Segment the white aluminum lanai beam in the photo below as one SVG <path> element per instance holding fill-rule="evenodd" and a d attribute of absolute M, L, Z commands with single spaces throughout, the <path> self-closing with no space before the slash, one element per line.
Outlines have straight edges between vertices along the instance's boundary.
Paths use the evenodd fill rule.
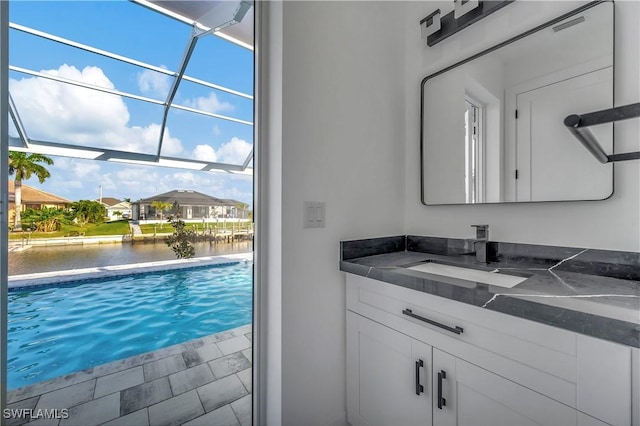
<path fill-rule="evenodd" d="M 197 26 L 204 30 L 208 30 L 212 29 L 216 30 L 213 35 L 231 42 L 237 45 L 253 51 L 253 25 L 242 22 L 245 14 L 249 13 L 254 3 L 254 0 L 242 0 L 233 2 L 229 0 L 218 1 L 214 0 L 207 3 L 213 4 L 216 14 L 229 15 L 230 5 L 234 8 L 233 13 L 227 21 L 222 23 L 215 21 L 212 22 L 209 13 L 200 14 L 200 13 L 193 14 L 195 8 L 202 13 L 202 6 L 206 3 L 198 1 L 192 2 L 184 1 L 172 2 L 153 0 L 130 0 L 132 2 L 191 26 Z M 226 29 L 233 24 L 240 24 L 234 26 L 233 34 L 229 34 L 225 31 L 218 31 Z M 184 14 L 188 9 L 192 9 L 190 13 Z M 197 3 L 200 7 L 193 7 Z M 239 32 L 234 30 L 238 28 L 240 28 Z"/>
<path fill-rule="evenodd" d="M 17 131 L 22 144 L 25 148 L 29 148 L 29 144 L 27 135 L 19 115 L 16 108 L 12 97 L 10 93 L 8 93 L 8 100 L 9 112 L 13 121 Z"/>
<path fill-rule="evenodd" d="M 153 164 L 180 168 L 179 164 L 195 170 L 221 171 L 252 174 L 252 168 L 247 168 L 253 156 L 253 148 L 242 165 L 235 165 L 161 156 L 162 142 L 168 116 L 169 108 L 173 108 L 247 125 L 253 126 L 252 122 L 172 103 L 182 79 L 210 88 L 248 99 L 253 100 L 253 96 L 199 79 L 188 76 L 184 74 L 198 39 L 208 34 L 214 33 L 218 30 L 236 24 L 242 19 L 253 2 L 238 1 L 227 3 L 224 7 L 224 12 L 214 28 L 205 27 L 197 22 L 186 19 L 179 19 L 183 22 L 194 25 L 193 32 L 180 65 L 180 69 L 176 72 L 97 48 L 14 23 L 9 23 L 9 28 L 103 56 L 112 59 L 174 77 L 174 82 L 165 101 L 158 100 L 130 93 L 89 84 L 15 66 L 9 66 L 10 70 L 63 83 L 159 105 L 165 105 L 157 153 L 153 155 L 75 145 L 55 142 L 29 139 L 23 125 L 17 108 L 11 98 L 10 113 L 19 135 L 22 146 L 18 145 L 16 138 L 11 138 L 11 149 L 16 150 L 52 154 L 52 150 L 59 148 L 68 156 L 77 155 L 81 158 L 126 161 L 145 164 Z M 150 8 L 148 2 L 135 1 Z M 162 13 L 178 19 L 162 9 Z M 210 14 L 209 20 L 215 15 Z"/>
<path fill-rule="evenodd" d="M 146 102 L 161 105 L 165 103 L 162 101 L 158 100 L 112 89 L 101 86 L 94 85 L 66 78 L 51 74 L 44 73 L 10 65 L 9 70 L 42 78 L 89 89 L 125 97 Z"/>
<path fill-rule="evenodd" d="M 165 102 L 164 103 L 164 110 L 160 130 L 157 154 L 157 160 L 159 161 L 161 154 L 164 137 L 164 132 L 166 128 L 166 124 L 168 119 L 168 115 L 171 105 L 176 94 L 182 78 L 185 72 L 192 54 L 198 41 L 197 31 L 194 27 L 181 61 L 178 73 L 176 75 L 173 81 Z"/>
<path fill-rule="evenodd" d="M 214 33 L 222 29 L 240 23 L 248 10 L 251 6 L 248 2 L 242 1 L 236 2 L 226 1 L 218 4 L 204 15 L 207 22 L 213 22 L 212 27 L 204 27 L 197 22 L 195 23 L 177 73 L 175 77 L 166 99 L 160 131 L 157 155 L 158 162 L 161 154 L 166 126 L 169 112 L 178 89 L 197 43 L 199 39 L 209 34 Z"/>
<path fill-rule="evenodd" d="M 177 72 L 136 60 L 104 50 L 47 33 L 14 23 L 9 23 L 9 28 L 24 32 L 28 34 L 36 36 L 93 53 L 112 59 L 161 73 L 172 76 L 176 76 Z M 185 75 L 182 79 L 204 86 L 248 99 L 253 100 L 253 96 L 248 94 L 218 85 L 210 82 Z"/>
<path fill-rule="evenodd" d="M 81 82 L 57 76 L 10 65 L 9 69 L 13 71 L 35 76 L 72 85 L 116 95 L 159 105 L 165 105 L 165 101 L 163 101 L 112 89 Z M 206 111 L 177 104 L 172 104 L 171 107 L 173 108 L 187 111 L 224 120 L 252 126 L 252 122 Z"/>
<path fill-rule="evenodd" d="M 160 157 L 159 161 L 156 161 L 156 155 L 152 154 L 138 153 L 125 151 L 91 147 L 62 143 L 41 140 L 29 139 L 29 149 L 22 146 L 11 145 L 11 149 L 16 151 L 42 153 L 43 154 L 75 157 L 106 161 L 116 161 L 147 165 L 153 164 L 167 167 L 182 168 L 205 171 L 236 172 L 244 172 L 253 170 L 240 165 L 212 162 L 167 156 Z M 93 153 L 93 155 L 86 155 L 89 153 Z M 63 151 L 53 151 L 61 149 Z"/>

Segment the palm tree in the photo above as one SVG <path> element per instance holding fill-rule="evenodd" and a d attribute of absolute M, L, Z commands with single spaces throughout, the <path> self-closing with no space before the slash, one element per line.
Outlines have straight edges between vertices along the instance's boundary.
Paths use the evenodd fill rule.
<path fill-rule="evenodd" d="M 156 212 L 160 211 L 160 216 L 161 224 L 160 228 L 162 229 L 163 219 L 163 212 L 168 209 L 172 207 L 172 204 L 169 202 L 165 202 L 157 200 L 156 200 L 151 203 L 151 205 L 155 210 L 156 208 Z"/>
<path fill-rule="evenodd" d="M 44 163 L 48 165 L 53 165 L 53 160 L 45 155 L 34 153 L 29 153 L 14 151 L 9 152 L 9 175 L 15 175 L 14 181 L 15 207 L 14 230 L 21 230 L 21 211 L 22 207 L 21 198 L 21 192 L 22 180 L 28 180 L 34 173 L 38 178 L 40 183 L 44 183 L 45 180 L 50 177 L 50 172 L 43 166 L 38 163 Z"/>

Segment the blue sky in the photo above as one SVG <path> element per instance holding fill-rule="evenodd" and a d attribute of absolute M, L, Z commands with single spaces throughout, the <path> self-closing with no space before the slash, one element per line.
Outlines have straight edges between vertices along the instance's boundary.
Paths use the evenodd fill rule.
<path fill-rule="evenodd" d="M 163 107 L 138 100 L 59 83 L 11 70 L 9 75 L 11 94 L 30 138 L 135 152 L 156 153 Z M 191 33 L 190 26 L 128 1 L 12 1 L 9 6 L 11 22 L 174 71 L 178 68 Z M 42 185 L 34 178 L 24 183 L 72 200 L 97 198 L 100 185 L 104 196 L 138 199 L 174 189 L 191 189 L 222 198 L 232 198 L 252 205 L 252 177 L 147 166 L 116 164 L 109 162 L 53 157 L 55 164 L 49 168 L 53 176 Z M 47 40 L 12 29 L 10 33 L 10 65 L 164 101 L 173 80 L 170 76 Z M 168 118 L 162 155 L 238 164 L 243 162 L 253 145 L 253 127 L 172 108 Z M 199 40 L 185 75 L 211 82 L 249 95 L 253 95 L 253 52 L 214 36 L 206 36 Z M 173 103 L 253 122 L 253 101 L 183 80 Z"/>

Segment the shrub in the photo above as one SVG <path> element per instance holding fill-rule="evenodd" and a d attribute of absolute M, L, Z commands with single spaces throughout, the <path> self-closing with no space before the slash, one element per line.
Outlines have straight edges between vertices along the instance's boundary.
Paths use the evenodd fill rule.
<path fill-rule="evenodd" d="M 174 227 L 174 233 L 167 238 L 166 243 L 174 252 L 178 259 L 187 258 L 191 258 L 195 256 L 195 247 L 191 241 L 195 235 L 194 231 L 185 229 L 186 226 L 184 221 L 182 221 L 179 215 L 173 215 L 168 218 L 168 222 Z"/>

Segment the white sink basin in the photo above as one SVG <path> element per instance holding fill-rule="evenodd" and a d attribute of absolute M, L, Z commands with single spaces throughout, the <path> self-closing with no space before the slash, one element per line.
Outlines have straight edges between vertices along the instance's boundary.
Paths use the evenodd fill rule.
<path fill-rule="evenodd" d="M 408 269 L 427 273 L 442 276 L 477 282 L 507 288 L 511 288 L 527 279 L 523 277 L 479 270 L 469 268 L 446 265 L 430 262 L 407 268 Z"/>

